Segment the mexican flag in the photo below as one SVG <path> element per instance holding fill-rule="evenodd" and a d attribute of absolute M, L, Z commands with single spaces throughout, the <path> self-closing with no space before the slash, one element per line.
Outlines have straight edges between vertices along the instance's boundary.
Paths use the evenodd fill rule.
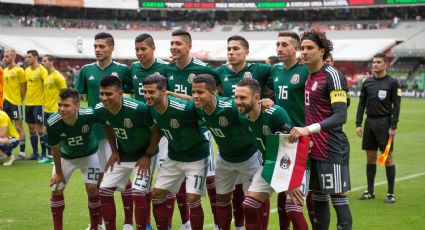
<path fill-rule="evenodd" d="M 295 142 L 291 143 L 289 141 L 289 135 L 285 134 L 273 134 L 268 136 L 267 137 L 267 150 L 265 162 L 262 173 L 262 177 L 267 181 L 274 190 L 278 193 L 292 189 L 300 186 L 303 179 L 306 167 L 310 138 L 308 137 L 302 137 Z"/>

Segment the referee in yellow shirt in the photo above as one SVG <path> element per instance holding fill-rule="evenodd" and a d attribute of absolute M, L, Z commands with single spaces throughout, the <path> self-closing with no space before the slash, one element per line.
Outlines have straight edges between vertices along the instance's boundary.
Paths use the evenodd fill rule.
<path fill-rule="evenodd" d="M 45 102 L 44 107 L 44 124 L 46 124 L 49 116 L 58 111 L 58 103 L 59 95 L 60 91 L 67 88 L 66 82 L 63 76 L 59 71 L 55 69 L 54 64 L 55 58 L 51 55 L 45 55 L 42 59 L 42 65 L 47 69 L 48 75 L 46 79 L 43 83 L 44 87 Z M 39 160 L 38 163 L 49 163 L 53 162 L 51 148 L 47 146 L 48 155 Z"/>
<path fill-rule="evenodd" d="M 33 152 L 29 159 L 30 160 L 39 160 L 43 159 L 46 155 L 46 137 L 44 133 L 43 127 L 44 99 L 45 101 L 44 90 L 44 81 L 46 81 L 48 74 L 47 70 L 38 62 L 39 54 L 35 49 L 27 51 L 26 61 L 28 66 L 25 70 L 25 74 L 27 81 L 27 91 L 25 111 L 25 120 L 27 123 L 29 128 L 31 145 L 33 149 Z M 38 138 L 40 139 L 41 151 L 41 156 L 39 155 L 38 148 Z"/>

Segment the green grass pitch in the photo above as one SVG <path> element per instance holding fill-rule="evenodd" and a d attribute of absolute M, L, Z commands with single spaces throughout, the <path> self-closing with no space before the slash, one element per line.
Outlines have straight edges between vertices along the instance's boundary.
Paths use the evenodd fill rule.
<path fill-rule="evenodd" d="M 376 199 L 368 201 L 359 201 L 355 198 L 365 189 L 366 182 L 365 171 L 366 157 L 360 146 L 362 140 L 356 137 L 354 132 L 355 128 L 354 123 L 358 100 L 354 97 L 349 111 L 349 116 L 345 130 L 349 138 L 351 146 L 350 165 L 351 179 L 353 191 L 348 194 L 353 218 L 353 229 L 383 229 L 387 230 L 398 229 L 424 229 L 425 198 L 422 187 L 425 183 L 425 171 L 423 154 L 425 147 L 425 100 L 415 99 L 402 99 L 400 120 L 395 141 L 394 157 L 396 164 L 396 183 L 395 192 L 397 200 L 396 204 L 385 204 L 383 200 L 386 194 L 386 184 L 385 169 L 378 166 L 376 181 Z M 49 181 L 52 169 L 52 165 L 41 165 L 33 161 L 17 161 L 10 167 L 0 166 L 0 229 L 35 229 L 39 230 L 52 229 L 52 219 L 49 204 L 50 191 L 49 186 Z M 65 198 L 64 229 L 85 229 L 89 222 L 86 196 L 80 171 L 75 171 L 65 190 Z M 269 229 L 279 229 L 279 225 L 276 210 L 276 194 L 273 194 Z M 203 206 L 205 214 L 205 229 L 212 229 L 212 216 L 207 197 L 203 199 Z M 122 226 L 123 216 L 121 200 L 116 192 L 117 220 L 118 229 Z M 173 222 L 174 230 L 180 226 L 180 219 L 176 206 Z M 330 229 L 336 229 L 336 216 L 332 209 L 332 220 Z M 31 147 L 28 140 L 27 149 L 27 157 L 30 153 Z"/>

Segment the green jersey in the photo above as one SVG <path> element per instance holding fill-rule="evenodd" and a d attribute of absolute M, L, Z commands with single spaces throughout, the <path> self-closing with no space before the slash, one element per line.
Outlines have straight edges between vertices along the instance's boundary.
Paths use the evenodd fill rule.
<path fill-rule="evenodd" d="M 289 116 L 294 123 L 295 126 L 304 127 L 305 122 L 304 121 L 305 116 L 304 109 L 304 87 L 306 82 L 309 75 L 309 70 L 304 64 L 297 63 L 288 69 L 286 69 L 281 63 L 273 66 L 270 77 L 268 83 L 268 87 L 274 90 L 275 94 L 275 98 L 276 104 L 283 107 L 287 111 Z"/>
<path fill-rule="evenodd" d="M 142 67 L 139 61 L 133 63 L 131 66 L 130 71 L 131 69 L 131 74 L 132 82 L 130 90 L 134 92 L 135 98 L 136 100 L 140 101 L 145 102 L 143 87 L 143 83 L 142 83 L 145 78 L 152 74 L 159 74 L 163 76 L 166 76 L 166 72 L 168 67 L 168 62 L 158 59 L 156 59 L 150 67 L 146 69 Z"/>
<path fill-rule="evenodd" d="M 95 107 L 100 101 L 99 94 L 100 84 L 100 80 L 107 76 L 111 75 L 116 76 L 120 78 L 123 84 L 123 89 L 128 89 L 131 83 L 130 74 L 130 69 L 126 65 L 118 63 L 119 62 L 112 61 L 111 64 L 104 68 L 100 68 L 96 62 L 83 66 L 80 71 L 75 87 L 80 94 L 87 94 L 88 106 Z M 106 137 L 103 132 L 102 128 L 97 124 L 93 126 L 94 132 L 98 139 L 105 139 Z"/>
<path fill-rule="evenodd" d="M 285 132 L 289 132 L 292 126 L 292 122 L 287 113 L 282 107 L 275 105 L 260 113 L 256 120 L 253 121 L 249 119 L 247 114 L 241 114 L 239 117 L 242 123 L 247 126 L 249 130 L 253 133 L 254 137 L 256 138 L 257 144 L 261 152 L 264 160 L 266 157 L 266 140 L 267 135 L 272 134 L 279 132 L 283 133 Z"/>
<path fill-rule="evenodd" d="M 103 103 L 97 103 L 95 110 L 96 120 L 103 125 L 110 127 L 114 131 L 118 146 L 118 151 L 120 155 L 120 160 L 123 162 L 134 162 L 141 158 L 145 154 L 146 150 L 149 145 L 151 137 L 151 127 L 153 124 L 148 108 L 145 104 L 134 99 L 128 98 L 123 98 L 121 109 L 117 114 L 113 114 L 103 106 Z"/>
<path fill-rule="evenodd" d="M 221 84 L 223 88 L 223 95 L 227 97 L 234 97 L 235 89 L 240 80 L 244 78 L 252 78 L 257 80 L 260 84 L 262 90 L 266 84 L 270 74 L 271 66 L 261 63 L 247 63 L 245 67 L 240 71 L 236 73 L 230 68 L 226 65 L 220 66 L 217 70 L 219 77 L 219 84 Z"/>
<path fill-rule="evenodd" d="M 167 106 L 166 111 L 161 114 L 151 107 L 150 112 L 154 122 L 168 140 L 168 157 L 173 160 L 184 162 L 194 162 L 206 158 L 209 154 L 209 143 L 203 132 L 198 121 L 199 117 L 194 107 L 193 101 L 189 101 L 169 96 L 167 96 Z"/>
<path fill-rule="evenodd" d="M 98 149 L 98 144 L 97 139 L 92 131 L 92 125 L 95 121 L 94 109 L 90 108 L 81 108 L 78 111 L 77 120 L 72 124 L 68 124 L 64 121 L 62 119 L 59 113 L 52 114 L 47 121 L 47 144 L 50 146 L 54 146 L 60 144 L 61 157 L 67 159 L 72 159 L 84 157 L 96 153 Z"/>
<path fill-rule="evenodd" d="M 218 146 L 221 157 L 226 161 L 233 163 L 239 163 L 248 160 L 258 149 L 255 142 L 255 139 L 247 127 L 243 125 L 239 119 L 238 109 L 234 100 L 230 98 L 216 97 L 216 106 L 213 112 L 209 115 L 205 110 L 198 108 L 196 109 L 202 120 L 211 132 Z"/>
<path fill-rule="evenodd" d="M 194 58 L 192 58 L 188 65 L 182 68 L 178 67 L 175 63 L 170 65 L 170 67 L 167 72 L 166 75 L 168 87 L 168 90 L 174 92 L 188 95 L 192 95 L 192 85 L 193 79 L 196 75 L 201 74 L 209 74 L 215 77 L 215 80 L 218 81 L 218 77 L 216 71 L 211 66 L 206 63 Z"/>

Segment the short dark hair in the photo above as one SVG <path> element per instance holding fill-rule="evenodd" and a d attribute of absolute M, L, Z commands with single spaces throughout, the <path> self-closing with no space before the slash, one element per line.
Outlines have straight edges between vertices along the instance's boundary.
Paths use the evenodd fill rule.
<path fill-rule="evenodd" d="M 325 31 L 321 31 L 316 29 L 312 29 L 304 32 L 301 38 L 301 42 L 305 40 L 310 40 L 316 43 L 316 44 L 319 48 L 324 49 L 324 54 L 322 60 L 326 60 L 329 56 L 333 50 L 333 43 L 331 40 L 327 39 Z"/>
<path fill-rule="evenodd" d="M 38 51 L 36 50 L 29 50 L 28 49 L 27 54 L 31 54 L 33 56 L 38 58 L 39 56 Z"/>
<path fill-rule="evenodd" d="M 167 87 L 166 78 L 160 74 L 154 73 L 145 78 L 142 83 L 144 84 L 142 85 L 148 85 L 155 84 L 157 85 L 157 89 L 161 90 Z"/>
<path fill-rule="evenodd" d="M 270 64 L 272 65 L 276 64 L 280 62 L 279 58 L 276 56 L 270 56 L 266 59 L 270 60 Z"/>
<path fill-rule="evenodd" d="M 43 56 L 46 57 L 47 57 L 48 60 L 52 62 L 56 61 L 55 60 L 55 57 L 53 55 L 48 54 Z"/>
<path fill-rule="evenodd" d="M 171 35 L 174 36 L 182 36 L 186 38 L 187 38 L 187 39 L 189 42 L 190 45 L 192 43 L 192 39 L 190 33 L 184 30 L 176 30 L 174 31 L 173 31 Z"/>
<path fill-rule="evenodd" d="M 299 45 L 300 43 L 300 36 L 296 33 L 292 31 L 282 31 L 284 32 L 279 32 L 278 37 L 291 37 L 295 42 L 296 40 L 296 44 Z"/>
<path fill-rule="evenodd" d="M 205 83 L 206 85 L 207 90 L 211 92 L 215 92 L 216 88 L 216 82 L 213 76 L 209 74 L 198 74 L 200 75 L 196 75 L 193 79 L 193 83 Z"/>
<path fill-rule="evenodd" d="M 102 39 L 104 39 L 109 46 L 114 46 L 114 39 L 112 35 L 108 33 L 104 32 L 100 32 L 95 35 L 95 40 Z"/>
<path fill-rule="evenodd" d="M 100 82 L 100 87 L 109 87 L 113 86 L 120 90 L 122 90 L 122 84 L 121 80 L 117 77 L 112 75 L 111 75 L 104 77 Z"/>
<path fill-rule="evenodd" d="M 135 42 L 137 43 L 141 42 L 145 42 L 146 44 L 152 48 L 156 47 L 155 46 L 155 44 L 153 38 L 150 34 L 144 33 L 139 35 L 135 38 Z"/>
<path fill-rule="evenodd" d="M 243 78 L 242 81 L 241 79 L 237 85 L 237 87 L 248 87 L 252 92 L 252 94 L 256 94 L 256 93 L 260 94 L 260 86 L 259 82 L 255 79 L 249 78 Z"/>
<path fill-rule="evenodd" d="M 60 91 L 59 96 L 61 100 L 66 100 L 64 99 L 71 98 L 75 104 L 80 102 L 79 95 L 78 91 L 72 88 L 67 88 L 65 89 Z"/>
<path fill-rule="evenodd" d="M 240 41 L 240 42 L 245 49 L 249 50 L 249 42 L 243 37 L 238 35 L 234 35 L 232 36 L 227 39 L 227 43 L 229 43 L 231 41 Z"/>
<path fill-rule="evenodd" d="M 384 59 L 382 60 L 386 63 L 388 63 L 389 59 L 388 61 L 388 56 L 386 54 L 382 53 L 378 53 L 374 55 L 373 58 L 373 59 L 378 58 Z"/>

